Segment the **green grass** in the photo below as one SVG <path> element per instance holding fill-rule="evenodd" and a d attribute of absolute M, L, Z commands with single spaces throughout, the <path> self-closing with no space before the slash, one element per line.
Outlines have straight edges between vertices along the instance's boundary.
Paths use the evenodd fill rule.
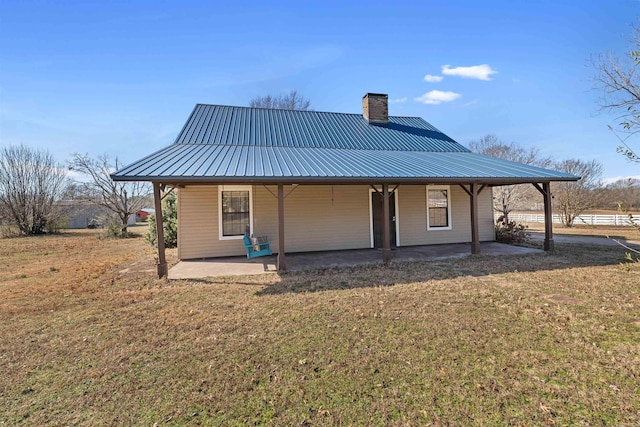
<path fill-rule="evenodd" d="M 337 425 L 640 425 L 640 270 L 621 268 L 622 249 L 559 244 L 555 253 L 498 257 L 479 256 L 448 261 L 418 262 L 310 272 L 173 282 L 155 281 L 146 273 L 118 273 L 144 254 L 148 269 L 154 257 L 137 238 L 98 246 L 92 236 L 80 234 L 68 237 L 37 239 L 44 252 L 56 253 L 52 245 L 67 244 L 68 259 L 56 261 L 55 275 L 48 270 L 54 258 L 41 260 L 41 268 L 26 267 L 21 256 L 8 259 L 16 265 L 0 278 L 0 425 L 78 424 L 89 425 Z M 10 239 L 0 244 L 32 246 L 34 240 Z M 14 279 L 21 267 L 30 282 Z"/>

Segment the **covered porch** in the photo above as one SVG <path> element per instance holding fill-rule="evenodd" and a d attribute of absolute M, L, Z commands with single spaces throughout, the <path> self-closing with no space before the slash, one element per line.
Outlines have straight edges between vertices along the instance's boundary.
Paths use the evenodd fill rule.
<path fill-rule="evenodd" d="M 248 259 L 244 257 L 228 257 L 181 261 L 168 271 L 168 279 L 203 279 L 210 277 L 249 275 L 277 272 L 278 268 L 277 255 L 267 257 Z M 365 265 L 379 264 L 383 262 L 382 250 L 374 249 L 349 250 L 297 253 L 287 254 L 288 271 L 300 271 L 339 267 L 351 267 Z M 460 258 L 471 255 L 470 244 L 459 243 L 457 244 L 447 244 L 401 247 L 392 250 L 393 260 L 397 262 L 438 260 L 443 259 Z M 539 253 L 544 252 L 538 249 L 516 246 L 494 242 L 481 242 L 480 247 L 483 254 L 489 256 L 513 255 Z"/>
<path fill-rule="evenodd" d="M 284 189 L 291 183 L 271 182 L 248 180 L 233 183 L 264 187 L 277 202 L 275 211 L 277 243 L 270 248 L 278 255 L 270 259 L 271 264 L 260 261 L 247 263 L 236 257 L 231 257 L 228 264 L 212 261 L 207 264 L 214 271 L 213 275 L 225 275 L 231 271 L 240 271 L 263 272 L 272 269 L 283 271 L 300 269 L 302 265 L 312 265 L 316 263 L 319 268 L 334 265 L 330 260 L 332 253 L 342 258 L 346 252 L 358 252 L 358 260 L 336 265 L 354 265 L 381 261 L 388 266 L 392 259 L 415 259 L 416 254 L 420 257 L 438 256 L 439 251 L 448 246 L 455 247 L 453 256 L 483 253 L 491 248 L 492 242 L 481 242 L 479 230 L 479 218 L 478 199 L 483 190 L 490 191 L 491 186 L 518 183 L 531 183 L 542 193 L 547 218 L 551 218 L 551 195 L 549 182 L 539 183 L 520 178 L 507 181 L 487 180 L 480 181 L 470 180 L 466 182 L 438 180 L 398 180 L 391 183 L 364 181 L 357 180 L 360 185 L 381 196 L 381 235 L 383 244 L 374 250 L 311 252 L 306 254 L 299 254 L 300 250 L 288 254 L 285 245 L 286 223 L 285 218 L 286 204 L 285 200 L 299 185 L 315 187 L 319 184 L 316 180 L 308 182 L 299 179 L 288 192 Z M 435 182 L 439 184 L 444 183 L 462 190 L 467 199 L 469 234 L 465 239 L 468 243 L 458 243 L 451 245 L 425 245 L 421 251 L 414 249 L 421 246 L 398 247 L 392 251 L 390 200 L 398 188 L 415 185 L 433 184 Z M 158 277 L 169 277 L 164 253 L 161 202 L 163 192 L 171 187 L 184 188 L 182 183 L 167 183 L 153 182 L 157 216 L 156 223 L 158 237 Z M 553 238 L 551 221 L 547 220 L 545 229 L 544 250 L 553 249 Z M 216 180 L 205 182 L 195 182 L 194 185 L 222 184 Z M 351 184 L 353 182 L 337 180 L 333 183 L 338 186 Z M 187 256 L 182 258 L 199 258 L 208 254 Z M 275 187 L 273 192 L 266 187 L 270 184 Z M 222 270 L 218 271 L 213 264 L 217 264 Z M 239 264 L 232 268 L 229 263 Z M 204 277 L 212 275 L 207 273 Z M 393 216 L 395 222 L 395 212 Z"/>

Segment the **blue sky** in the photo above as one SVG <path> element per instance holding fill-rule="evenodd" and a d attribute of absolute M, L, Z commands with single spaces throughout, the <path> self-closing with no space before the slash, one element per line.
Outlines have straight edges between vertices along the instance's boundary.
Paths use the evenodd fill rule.
<path fill-rule="evenodd" d="M 627 52 L 632 27 L 640 14 L 640 2 L 631 0 L 531 1 L 302 2 L 88 1 L 0 1 L 0 147 L 20 143 L 49 149 L 61 163 L 75 152 L 116 155 L 126 164 L 171 143 L 196 103 L 247 105 L 254 96 L 280 93 L 295 89 L 311 100 L 314 110 L 360 113 L 362 96 L 367 92 L 389 93 L 391 115 L 421 116 L 463 144 L 492 132 L 505 141 L 539 148 L 541 153 L 559 160 L 572 157 L 603 162 L 606 177 L 640 176 L 640 168 L 616 153 L 617 141 L 606 125 L 617 123 L 613 114 L 599 113 L 589 57 L 606 51 Z"/>

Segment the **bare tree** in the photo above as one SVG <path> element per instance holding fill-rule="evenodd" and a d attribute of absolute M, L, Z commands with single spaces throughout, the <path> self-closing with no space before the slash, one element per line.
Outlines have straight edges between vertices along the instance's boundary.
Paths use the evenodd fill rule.
<path fill-rule="evenodd" d="M 112 159 L 105 154 L 93 159 L 86 154 L 75 153 L 69 164 L 69 169 L 79 172 L 89 178 L 89 182 L 76 182 L 77 186 L 76 190 L 80 198 L 107 209 L 118 219 L 120 226 L 120 237 L 127 237 L 128 218 L 146 205 L 150 191 L 149 184 L 142 182 L 116 182 L 111 179 L 110 174 L 119 168 L 118 158 Z"/>
<path fill-rule="evenodd" d="M 302 110 L 306 111 L 310 109 L 310 101 L 296 91 L 296 90 L 292 90 L 287 94 L 272 96 L 273 95 L 260 96 L 253 98 L 250 102 L 250 107 L 293 110 Z"/>
<path fill-rule="evenodd" d="M 629 138 L 639 131 L 640 119 L 640 76 L 637 72 L 637 68 L 640 63 L 640 28 L 634 28 L 634 34 L 630 51 L 621 57 L 608 53 L 592 57 L 591 61 L 596 71 L 594 78 L 595 86 L 602 94 L 599 100 L 601 109 L 617 113 L 620 121 L 618 130 L 622 131 L 622 136 L 617 132 L 615 132 L 621 143 L 617 150 L 633 161 L 640 162 L 640 152 L 629 145 Z"/>
<path fill-rule="evenodd" d="M 0 218 L 17 227 L 20 233 L 26 235 L 40 234 L 53 228 L 55 223 L 59 219 L 55 203 L 59 198 L 64 188 L 66 177 L 66 170 L 58 165 L 48 151 L 32 149 L 24 145 L 3 147 L 0 152 Z"/>
<path fill-rule="evenodd" d="M 605 209 L 618 209 L 624 212 L 628 212 L 640 208 L 640 180 L 632 178 L 618 180 L 603 187 L 599 188 L 595 191 L 595 207 Z"/>
<path fill-rule="evenodd" d="M 540 156 L 538 148 L 525 148 L 513 143 L 506 143 L 502 141 L 494 134 L 489 134 L 477 140 L 471 141 L 468 147 L 473 151 L 485 155 L 502 159 L 541 167 L 549 167 L 552 163 L 550 158 Z M 494 210 L 500 214 L 503 224 L 508 224 L 509 220 L 509 214 L 515 209 L 521 208 L 524 203 L 534 197 L 533 187 L 527 184 L 522 184 L 518 185 L 506 185 L 493 188 L 493 200 Z"/>
<path fill-rule="evenodd" d="M 554 164 L 554 168 L 565 173 L 581 176 L 580 180 L 573 182 L 560 182 L 552 184 L 552 191 L 554 198 L 554 202 L 559 213 L 563 224 L 568 227 L 572 227 L 576 218 L 582 213 L 595 205 L 594 191 L 601 185 L 600 179 L 602 175 L 603 167 L 597 160 L 588 161 L 584 161 L 577 159 L 568 159 Z"/>

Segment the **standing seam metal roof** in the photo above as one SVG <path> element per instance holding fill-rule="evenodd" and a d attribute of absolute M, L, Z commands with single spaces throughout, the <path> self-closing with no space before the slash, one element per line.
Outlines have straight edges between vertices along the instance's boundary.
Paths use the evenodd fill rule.
<path fill-rule="evenodd" d="M 469 152 L 425 152 L 281 147 L 188 144 L 174 144 L 115 173 L 113 178 L 140 178 L 144 177 L 157 179 L 166 177 L 188 179 L 261 177 L 272 178 L 310 178 L 314 177 L 373 178 L 483 178 L 492 179 L 539 178 L 545 180 L 573 179 L 573 176 L 550 170 L 489 157 Z"/>
<path fill-rule="evenodd" d="M 292 180 L 296 178 L 367 179 L 387 178 L 406 179 L 484 179 L 488 181 L 529 180 L 574 180 L 579 177 L 550 170 L 502 160 L 473 153 L 422 119 L 414 117 L 389 117 L 389 123 L 384 125 L 370 124 L 361 115 L 305 111 L 279 110 L 197 104 L 193 111 L 173 144 L 146 157 L 112 174 L 113 180 L 191 180 L 280 178 Z"/>
<path fill-rule="evenodd" d="M 175 144 L 203 144 L 287 147 L 306 147 L 372 150 L 417 151 L 464 152 L 468 150 L 422 119 L 415 117 L 389 117 L 389 123 L 385 125 L 369 124 L 361 115 L 307 111 L 284 110 L 210 105 L 198 104 L 180 133 L 175 140 Z"/>

